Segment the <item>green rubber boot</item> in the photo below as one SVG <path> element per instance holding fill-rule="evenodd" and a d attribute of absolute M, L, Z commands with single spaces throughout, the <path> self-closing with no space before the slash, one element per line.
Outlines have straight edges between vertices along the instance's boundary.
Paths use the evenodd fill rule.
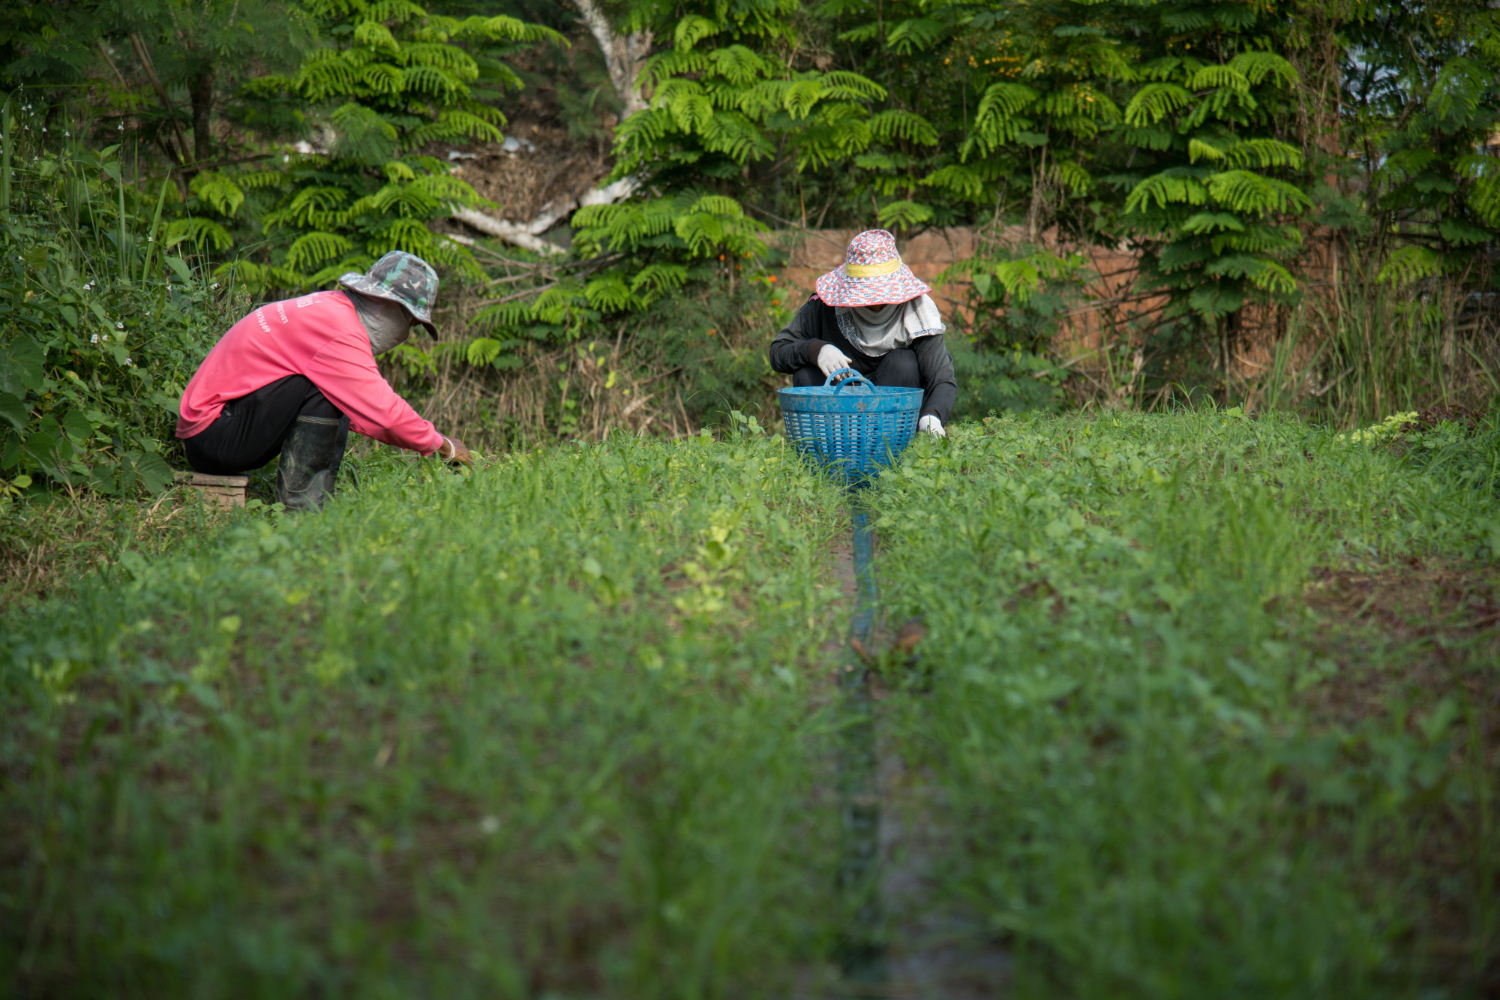
<path fill-rule="evenodd" d="M 347 416 L 336 418 L 303 415 L 298 417 L 282 448 L 277 475 L 277 499 L 287 510 L 306 511 L 320 510 L 335 491 L 335 484 L 349 435 L 349 421 Z"/>

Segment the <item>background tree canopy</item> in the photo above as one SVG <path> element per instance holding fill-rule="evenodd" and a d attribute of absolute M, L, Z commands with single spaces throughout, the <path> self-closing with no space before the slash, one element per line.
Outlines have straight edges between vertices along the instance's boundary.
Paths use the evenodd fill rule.
<path fill-rule="evenodd" d="M 758 349 L 795 303 L 772 280 L 788 238 L 806 229 L 888 227 L 905 241 L 937 227 L 968 227 L 976 251 L 949 269 L 968 412 L 1072 402 L 1149 405 L 1196 390 L 1325 409 L 1338 419 L 1366 418 L 1488 387 L 1500 184 L 1495 138 L 1500 106 L 1500 10 L 1472 0 L 1096 0 L 880 0 L 571 3 L 378 0 L 155 0 L 150 3 L 15 3 L 0 13 L 0 74 L 8 91 L 3 201 L 13 249 L 53 241 L 78 274 L 134 303 L 144 286 L 228 295 L 276 296 L 315 288 L 395 247 L 433 258 L 463 288 L 437 347 L 402 349 L 392 373 L 409 393 L 447 399 L 458 380 L 478 408 L 464 414 L 504 441 L 578 432 L 586 411 L 680 426 L 765 397 L 767 371 Z M 40 357 L 45 379 L 65 379 L 67 345 L 49 326 L 26 327 L 38 290 L 19 276 L 3 323 L 10 356 Z M 66 475 L 63 465 L 22 458 L 54 406 L 13 367 L 7 377 L 12 469 Z M 522 207 L 514 174 L 485 173 L 502 156 L 528 158 L 537 191 L 554 174 L 564 186 Z M 1096 250 L 1129 256 L 1125 285 L 1095 273 Z M 660 378 L 675 386 L 676 402 L 660 412 L 636 404 Z M 1240 357 L 1253 340 L 1271 373 L 1256 375 Z M 639 381 L 640 392 L 601 411 L 604 388 L 622 393 Z M 1062 330 L 1089 354 L 1065 360 L 1058 352 Z M 577 396 L 596 368 L 608 386 Z M 557 138 L 539 150 L 526 127 Z M 512 401 L 485 411 L 484 393 Z"/>

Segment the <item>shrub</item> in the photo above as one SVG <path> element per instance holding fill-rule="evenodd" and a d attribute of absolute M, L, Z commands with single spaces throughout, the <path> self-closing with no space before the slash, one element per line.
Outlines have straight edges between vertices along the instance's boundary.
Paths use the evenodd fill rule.
<path fill-rule="evenodd" d="M 12 480 L 40 475 L 69 486 L 84 485 L 111 494 L 160 489 L 170 482 L 176 408 L 181 390 L 220 333 L 242 311 L 234 296 L 213 284 L 206 285 L 180 257 L 156 254 L 153 230 L 132 210 L 141 200 L 122 182 L 113 149 L 98 153 L 27 148 L 31 159 L 5 158 L 15 190 L 0 225 L 0 472 Z"/>

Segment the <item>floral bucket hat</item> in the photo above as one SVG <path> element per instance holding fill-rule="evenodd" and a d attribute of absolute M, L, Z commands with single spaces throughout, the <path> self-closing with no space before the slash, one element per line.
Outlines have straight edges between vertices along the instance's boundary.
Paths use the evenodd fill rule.
<path fill-rule="evenodd" d="M 365 295 L 398 303 L 408 311 L 416 322 L 422 324 L 430 335 L 435 335 L 435 327 L 431 318 L 431 311 L 439 286 L 439 278 L 434 269 L 423 259 L 404 251 L 390 251 L 374 263 L 367 274 L 349 272 L 338 278 L 338 284 Z"/>
<path fill-rule="evenodd" d="M 857 235 L 849 242 L 844 265 L 818 278 L 816 282 L 816 294 L 826 304 L 837 307 L 854 307 L 904 303 L 930 292 L 930 286 L 916 277 L 907 265 L 902 262 L 892 234 L 884 230 L 870 230 Z"/>

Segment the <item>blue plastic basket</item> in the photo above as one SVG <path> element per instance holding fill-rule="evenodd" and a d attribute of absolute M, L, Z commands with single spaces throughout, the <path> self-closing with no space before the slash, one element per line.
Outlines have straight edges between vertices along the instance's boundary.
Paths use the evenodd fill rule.
<path fill-rule="evenodd" d="M 788 439 L 848 486 L 858 486 L 868 481 L 880 468 L 891 464 L 910 442 L 916 430 L 923 393 L 921 389 L 876 386 L 852 369 L 844 368 L 830 375 L 823 386 L 780 389 L 778 395 Z M 834 378 L 847 375 L 842 382 L 834 385 Z"/>

